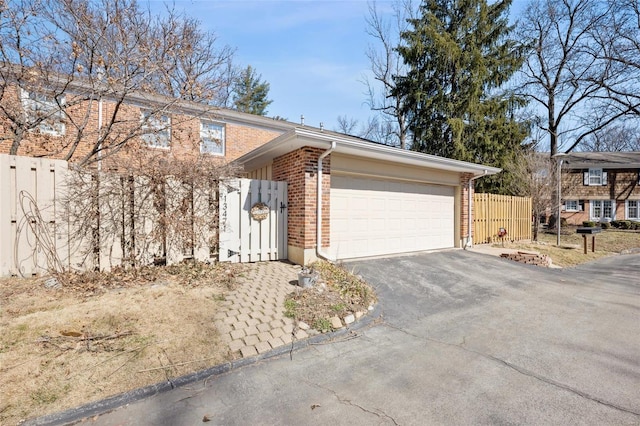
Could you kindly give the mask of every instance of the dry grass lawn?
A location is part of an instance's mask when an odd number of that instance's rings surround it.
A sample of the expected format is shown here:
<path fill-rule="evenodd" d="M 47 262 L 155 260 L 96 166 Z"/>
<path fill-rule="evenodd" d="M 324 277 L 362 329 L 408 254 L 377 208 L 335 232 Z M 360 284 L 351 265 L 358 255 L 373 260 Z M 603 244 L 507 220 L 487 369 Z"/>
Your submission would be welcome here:
<path fill-rule="evenodd" d="M 39 279 L 0 279 L 0 425 L 16 424 L 25 419 L 56 412 L 126 391 L 174 378 L 218 364 L 230 358 L 228 347 L 220 341 L 213 319 L 220 302 L 233 284 L 234 276 L 240 272 L 237 266 L 186 265 L 145 269 L 136 274 L 121 271 L 113 274 L 90 274 L 60 277 L 60 288 L 46 288 L 56 282 Z"/>
<path fill-rule="evenodd" d="M 596 235 L 596 251 L 591 253 L 591 236 L 587 236 L 588 251 L 585 256 L 583 249 L 583 236 L 576 233 L 576 227 L 568 227 L 561 232 L 560 247 L 556 246 L 557 238 L 556 233 L 539 233 L 537 242 L 523 242 L 505 243 L 505 247 L 537 252 L 550 256 L 554 265 L 565 267 L 571 267 L 603 257 L 619 254 L 625 250 L 640 249 L 640 231 L 618 230 L 613 229 L 605 230 Z M 501 247 L 500 243 L 494 246 Z"/>

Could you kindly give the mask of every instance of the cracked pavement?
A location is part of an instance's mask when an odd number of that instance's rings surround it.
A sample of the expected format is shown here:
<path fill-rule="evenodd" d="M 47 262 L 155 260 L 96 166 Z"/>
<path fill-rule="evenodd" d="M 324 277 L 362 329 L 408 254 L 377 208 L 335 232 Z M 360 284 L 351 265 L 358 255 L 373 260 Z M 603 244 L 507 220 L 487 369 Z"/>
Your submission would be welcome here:
<path fill-rule="evenodd" d="M 378 289 L 382 321 L 358 332 L 356 337 L 307 347 L 289 354 L 253 364 L 131 404 L 87 422 L 98 425 L 197 425 L 206 418 L 215 425 L 336 424 L 363 425 L 482 424 L 557 424 L 640 425 L 640 255 L 616 256 L 571 269 L 553 270 L 524 265 L 477 253 L 456 250 L 408 256 L 346 263 Z"/>

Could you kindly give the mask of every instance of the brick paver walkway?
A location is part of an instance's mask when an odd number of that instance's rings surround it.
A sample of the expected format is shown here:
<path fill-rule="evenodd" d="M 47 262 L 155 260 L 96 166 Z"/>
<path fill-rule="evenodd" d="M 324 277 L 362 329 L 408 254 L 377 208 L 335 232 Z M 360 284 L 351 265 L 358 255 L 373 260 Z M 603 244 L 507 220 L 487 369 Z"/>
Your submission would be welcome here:
<path fill-rule="evenodd" d="M 247 357 L 263 353 L 280 346 L 291 343 L 293 339 L 303 339 L 308 337 L 306 331 L 295 328 L 293 320 L 284 316 L 284 301 L 287 295 L 297 288 L 290 282 L 296 281 L 300 267 L 284 262 L 275 262 L 248 263 L 246 275 L 240 278 L 238 287 L 229 293 L 215 317 L 215 323 L 224 341 L 228 344 L 231 351 L 237 356 Z"/>

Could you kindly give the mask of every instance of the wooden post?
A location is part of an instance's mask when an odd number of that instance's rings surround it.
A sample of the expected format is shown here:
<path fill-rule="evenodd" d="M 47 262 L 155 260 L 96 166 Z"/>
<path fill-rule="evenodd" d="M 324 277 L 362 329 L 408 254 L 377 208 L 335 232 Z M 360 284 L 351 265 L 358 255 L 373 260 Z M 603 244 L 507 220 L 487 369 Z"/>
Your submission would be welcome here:
<path fill-rule="evenodd" d="M 587 238 L 586 234 L 583 234 L 584 251 L 584 254 L 587 254 Z"/>
<path fill-rule="evenodd" d="M 596 236 L 594 234 L 592 237 L 592 252 L 595 252 L 595 240 Z"/>

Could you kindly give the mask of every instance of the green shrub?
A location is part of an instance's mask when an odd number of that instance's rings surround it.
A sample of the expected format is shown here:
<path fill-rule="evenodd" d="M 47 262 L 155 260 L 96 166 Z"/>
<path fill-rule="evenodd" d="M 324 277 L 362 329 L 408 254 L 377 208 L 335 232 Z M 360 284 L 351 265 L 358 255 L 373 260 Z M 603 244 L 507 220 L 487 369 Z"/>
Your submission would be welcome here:
<path fill-rule="evenodd" d="M 620 226 L 618 227 L 621 229 L 632 229 L 631 227 L 631 223 L 633 223 L 629 220 L 622 220 L 618 221 Z"/>
<path fill-rule="evenodd" d="M 640 222 L 632 221 L 631 224 L 631 229 L 636 230 L 640 230 Z"/>
<path fill-rule="evenodd" d="M 332 327 L 331 322 L 329 319 L 324 318 L 320 318 L 313 322 L 315 323 L 311 326 L 318 331 L 325 333 L 331 331 L 332 331 Z"/>
<path fill-rule="evenodd" d="M 615 228 L 619 228 L 620 226 L 620 224 L 618 220 L 614 220 L 610 222 L 612 227 Z"/>
<path fill-rule="evenodd" d="M 583 227 L 587 227 L 592 228 L 596 226 L 595 222 L 593 221 L 583 221 Z"/>
<path fill-rule="evenodd" d="M 549 217 L 548 228 L 546 229 L 555 229 L 556 227 L 556 217 L 553 215 Z M 562 216 L 560 226 L 561 224 L 561 228 L 568 226 L 568 223 L 566 218 L 563 217 Z"/>
<path fill-rule="evenodd" d="M 284 313 L 285 317 L 290 318 L 296 318 L 297 303 L 296 301 L 291 299 L 286 299 L 284 303 L 285 311 Z"/>
<path fill-rule="evenodd" d="M 611 227 L 611 223 L 609 222 L 600 222 L 600 224 L 599 224 L 602 229 L 609 229 Z"/>

